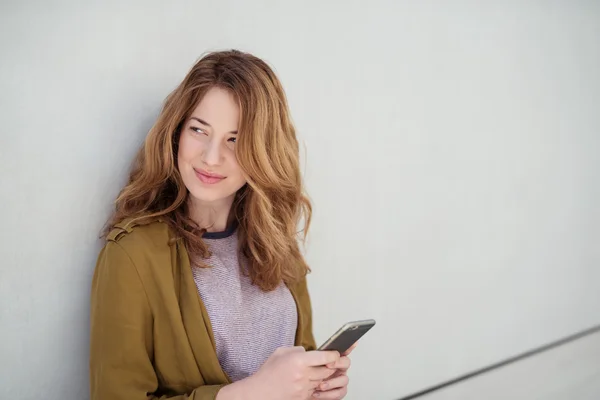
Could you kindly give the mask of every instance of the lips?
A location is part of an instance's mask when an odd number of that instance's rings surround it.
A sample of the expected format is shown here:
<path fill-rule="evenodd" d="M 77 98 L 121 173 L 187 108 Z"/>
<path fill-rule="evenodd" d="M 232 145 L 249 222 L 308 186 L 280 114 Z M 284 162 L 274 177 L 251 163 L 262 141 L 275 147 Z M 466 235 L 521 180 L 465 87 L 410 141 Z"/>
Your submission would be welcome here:
<path fill-rule="evenodd" d="M 196 175 L 199 179 L 202 182 L 206 184 L 215 184 L 220 182 L 226 178 L 224 176 L 199 169 L 194 169 L 194 171 Z"/>

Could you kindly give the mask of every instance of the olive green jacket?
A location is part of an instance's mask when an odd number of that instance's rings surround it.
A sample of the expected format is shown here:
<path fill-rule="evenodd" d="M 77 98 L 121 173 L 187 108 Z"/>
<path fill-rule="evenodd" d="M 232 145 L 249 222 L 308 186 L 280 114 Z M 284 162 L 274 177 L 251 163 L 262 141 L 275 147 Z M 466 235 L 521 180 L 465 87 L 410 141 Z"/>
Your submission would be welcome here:
<path fill-rule="evenodd" d="M 210 320 L 193 279 L 188 253 L 180 240 L 169 244 L 172 233 L 165 222 L 155 221 L 141 225 L 125 220 L 109 233 L 106 244 L 99 255 L 92 283 L 91 306 L 90 379 L 91 400 L 143 400 L 147 399 L 200 400 L 214 399 L 221 387 L 231 382 L 220 366 L 216 353 L 213 333 Z M 310 300 L 305 278 L 299 284 L 288 285 L 298 309 L 298 322 L 295 343 L 309 350 L 315 349 Z"/>

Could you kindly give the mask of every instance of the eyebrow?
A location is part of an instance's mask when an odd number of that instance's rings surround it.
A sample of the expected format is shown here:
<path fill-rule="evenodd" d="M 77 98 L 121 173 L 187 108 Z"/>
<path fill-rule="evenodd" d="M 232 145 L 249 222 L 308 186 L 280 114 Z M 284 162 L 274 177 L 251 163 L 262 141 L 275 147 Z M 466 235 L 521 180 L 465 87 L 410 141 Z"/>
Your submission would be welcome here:
<path fill-rule="evenodd" d="M 202 119 L 193 116 L 189 118 L 197 121 L 204 125 L 209 127 L 212 128 L 212 126 L 208 123 Z M 228 132 L 231 134 L 236 134 L 239 132 L 236 130 Z"/>

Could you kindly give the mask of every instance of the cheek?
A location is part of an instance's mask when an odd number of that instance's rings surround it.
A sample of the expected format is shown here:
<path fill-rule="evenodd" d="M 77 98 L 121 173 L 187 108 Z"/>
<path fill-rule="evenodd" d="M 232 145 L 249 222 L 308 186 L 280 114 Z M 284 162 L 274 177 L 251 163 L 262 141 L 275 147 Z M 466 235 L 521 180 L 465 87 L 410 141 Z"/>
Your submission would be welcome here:
<path fill-rule="evenodd" d="M 179 165 L 186 160 L 186 152 L 187 146 L 186 142 L 185 135 L 182 133 L 179 140 L 178 147 L 178 153 L 177 155 L 178 159 L 178 163 Z"/>
<path fill-rule="evenodd" d="M 182 163 L 187 164 L 191 162 L 200 149 L 198 149 L 198 143 L 190 139 L 189 135 L 182 134 L 179 142 L 178 157 L 178 164 L 181 166 Z"/>
<path fill-rule="evenodd" d="M 180 171 L 181 171 L 183 162 L 184 160 L 184 155 L 182 150 L 181 141 L 180 142 L 178 146 L 177 157 L 177 166 Z"/>
<path fill-rule="evenodd" d="M 234 154 L 232 162 L 232 167 L 235 172 L 236 180 L 240 185 L 242 185 L 246 183 L 246 181 L 243 175 L 242 170 L 239 164 L 238 165 L 237 159 Z"/>

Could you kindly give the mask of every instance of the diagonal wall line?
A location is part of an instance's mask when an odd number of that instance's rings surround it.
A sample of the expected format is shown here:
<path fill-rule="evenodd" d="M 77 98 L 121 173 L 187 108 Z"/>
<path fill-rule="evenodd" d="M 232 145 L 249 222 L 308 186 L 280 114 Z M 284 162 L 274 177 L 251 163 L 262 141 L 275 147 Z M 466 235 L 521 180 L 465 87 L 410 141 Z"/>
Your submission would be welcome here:
<path fill-rule="evenodd" d="M 439 390 L 459 383 L 519 361 L 547 351 L 596 333 L 600 332 L 600 325 L 595 326 L 587 329 L 563 338 L 525 352 L 485 367 L 473 371 L 444 382 L 435 385 L 403 397 L 397 400 L 412 400 Z"/>

